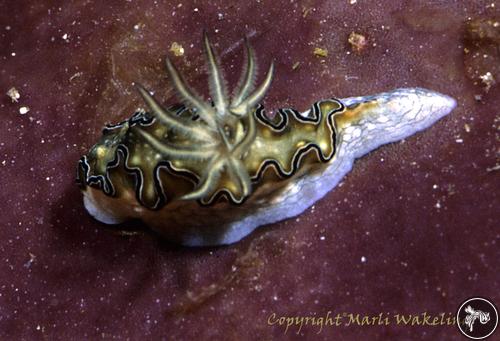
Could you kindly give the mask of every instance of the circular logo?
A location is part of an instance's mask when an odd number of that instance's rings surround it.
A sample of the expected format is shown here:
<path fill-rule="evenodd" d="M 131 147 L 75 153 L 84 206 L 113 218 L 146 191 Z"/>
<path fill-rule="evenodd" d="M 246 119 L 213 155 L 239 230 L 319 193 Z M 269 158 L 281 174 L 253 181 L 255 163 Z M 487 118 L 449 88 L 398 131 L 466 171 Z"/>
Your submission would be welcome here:
<path fill-rule="evenodd" d="M 467 299 L 459 308 L 456 315 L 458 328 L 462 334 L 471 339 L 479 340 L 487 338 L 495 332 L 498 324 L 498 312 L 494 304 L 485 298 L 477 297 L 472 297 L 474 298 Z"/>

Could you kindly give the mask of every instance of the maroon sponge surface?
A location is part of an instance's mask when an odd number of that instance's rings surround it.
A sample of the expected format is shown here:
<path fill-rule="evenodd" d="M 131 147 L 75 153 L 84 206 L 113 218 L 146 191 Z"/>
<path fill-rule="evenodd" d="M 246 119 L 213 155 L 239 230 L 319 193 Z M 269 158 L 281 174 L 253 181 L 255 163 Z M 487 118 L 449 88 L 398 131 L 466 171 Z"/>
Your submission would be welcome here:
<path fill-rule="evenodd" d="M 453 315 L 462 301 L 471 296 L 485 296 L 500 304 L 499 267 L 500 247 L 498 144 L 500 98 L 498 85 L 490 84 L 489 92 L 480 77 L 490 70 L 498 77 L 498 50 L 487 47 L 500 41 L 468 33 L 467 21 L 498 18 L 498 7 L 490 7 L 494 1 L 270 1 L 138 1 L 3 1 L 0 17 L 0 211 L 0 339 L 51 339 L 142 338 L 242 340 L 292 338 L 352 340 L 452 339 L 460 337 L 455 326 L 404 326 L 393 323 L 381 326 L 305 326 L 301 328 L 269 323 L 282 316 L 320 316 L 357 313 L 369 316 L 424 313 Z M 451 114 L 428 129 L 400 143 L 385 146 L 358 160 L 341 184 L 299 217 L 261 228 L 242 241 L 228 247 L 191 249 L 174 246 L 148 233 L 120 233 L 92 219 L 85 210 L 75 179 L 76 161 L 97 141 L 104 123 L 115 123 L 130 116 L 142 103 L 132 84 L 136 80 L 154 91 L 164 103 L 176 102 L 164 69 L 164 58 L 168 53 L 188 81 L 203 95 L 208 94 L 201 40 L 203 28 L 208 32 L 231 87 L 237 82 L 244 59 L 242 37 L 247 34 L 259 60 L 260 80 L 272 59 L 277 64 L 273 84 L 263 103 L 269 111 L 286 106 L 304 110 L 319 99 L 373 94 L 399 87 L 425 87 L 455 97 L 459 105 Z M 366 44 L 355 52 L 347 39 L 353 31 L 366 37 Z M 184 54 L 176 58 L 170 50 L 173 41 L 184 47 Z M 22 94 L 16 104 L 5 93 L 13 86 Z M 325 57 L 314 55 L 315 47 L 328 51 Z M 19 114 L 20 107 L 29 107 L 29 113 Z M 127 224 L 123 227 L 141 228 L 140 224 Z"/>

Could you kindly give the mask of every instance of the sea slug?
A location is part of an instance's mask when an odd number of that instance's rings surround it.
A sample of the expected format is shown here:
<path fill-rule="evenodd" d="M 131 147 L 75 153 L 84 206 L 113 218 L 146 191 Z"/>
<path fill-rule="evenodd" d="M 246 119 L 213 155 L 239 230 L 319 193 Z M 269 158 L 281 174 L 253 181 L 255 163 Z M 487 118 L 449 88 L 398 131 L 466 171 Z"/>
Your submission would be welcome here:
<path fill-rule="evenodd" d="M 135 114 L 124 122 L 104 128 L 102 137 L 78 163 L 77 180 L 84 194 L 84 204 L 89 213 L 102 223 L 115 224 L 132 219 L 140 219 L 167 239 L 184 245 L 197 246 L 229 244 L 238 241 L 260 226 L 298 215 L 331 190 L 352 167 L 354 160 L 385 144 L 403 139 L 428 127 L 451 111 L 456 105 L 454 98 L 421 88 L 398 89 L 370 96 L 320 100 L 304 112 L 281 108 L 273 119 L 268 118 L 259 103 L 271 85 L 273 70 L 272 62 L 262 83 L 255 88 L 254 82 L 256 70 L 254 52 L 246 41 L 247 62 L 238 88 L 230 97 L 210 42 L 205 33 L 204 44 L 208 61 L 210 91 L 212 102 L 205 101 L 188 86 L 170 60 L 165 59 L 168 76 L 183 104 L 169 107 L 163 106 L 142 85 L 137 88 L 149 109 Z"/>

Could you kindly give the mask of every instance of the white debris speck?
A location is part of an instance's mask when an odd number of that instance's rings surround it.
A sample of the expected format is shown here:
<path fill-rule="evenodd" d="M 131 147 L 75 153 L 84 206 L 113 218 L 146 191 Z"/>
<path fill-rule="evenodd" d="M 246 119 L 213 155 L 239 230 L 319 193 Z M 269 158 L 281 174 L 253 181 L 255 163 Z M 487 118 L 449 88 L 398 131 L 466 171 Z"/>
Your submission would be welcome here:
<path fill-rule="evenodd" d="M 438 201 L 435 205 L 435 207 L 439 209 L 440 207 L 441 209 L 441 203 Z"/>
<path fill-rule="evenodd" d="M 325 236 L 320 236 L 320 238 L 319 239 L 323 241 L 325 240 Z"/>
<path fill-rule="evenodd" d="M 463 139 L 460 138 L 455 140 L 457 144 L 458 143 L 463 143 Z"/>
<path fill-rule="evenodd" d="M 480 75 L 479 77 L 484 84 L 485 86 L 485 90 L 488 91 L 489 91 L 490 87 L 496 83 L 496 81 L 491 72 L 487 72 L 483 75 Z"/>
<path fill-rule="evenodd" d="M 83 72 L 78 72 L 74 74 L 69 78 L 70 83 L 73 79 L 74 79 L 83 75 Z"/>
<path fill-rule="evenodd" d="M 198 8 L 194 8 L 194 12 L 198 12 L 200 10 Z"/>
<path fill-rule="evenodd" d="M 183 46 L 176 42 L 173 42 L 171 46 L 169 51 L 174 52 L 172 53 L 176 56 L 180 56 L 184 55 L 185 50 L 184 50 Z"/>
<path fill-rule="evenodd" d="M 361 262 L 364 263 L 367 261 L 366 257 L 364 256 L 361 257 Z"/>
<path fill-rule="evenodd" d="M 62 39 L 66 41 L 68 41 L 69 36 L 66 32 L 64 35 L 63 33 Z"/>
<path fill-rule="evenodd" d="M 27 268 L 31 267 L 32 263 L 35 261 L 36 257 L 34 254 L 30 253 L 29 254 L 30 259 L 24 264 L 24 267 Z"/>
<path fill-rule="evenodd" d="M 133 29 L 137 31 L 142 29 L 145 28 L 146 25 L 144 23 L 140 22 L 136 24 L 133 27 Z"/>
<path fill-rule="evenodd" d="M 348 2 L 352 5 L 357 3 L 357 0 L 351 0 Z"/>
<path fill-rule="evenodd" d="M 19 108 L 19 113 L 22 115 L 27 114 L 30 110 L 30 108 L 26 106 L 23 106 Z"/>
<path fill-rule="evenodd" d="M 11 98 L 12 102 L 18 102 L 19 98 L 20 98 L 20 94 L 18 90 L 14 87 L 13 87 L 8 90 L 7 95 L 8 96 Z"/>
<path fill-rule="evenodd" d="M 12 57 L 15 57 L 16 55 L 15 51 L 14 53 L 13 51 L 11 54 Z"/>

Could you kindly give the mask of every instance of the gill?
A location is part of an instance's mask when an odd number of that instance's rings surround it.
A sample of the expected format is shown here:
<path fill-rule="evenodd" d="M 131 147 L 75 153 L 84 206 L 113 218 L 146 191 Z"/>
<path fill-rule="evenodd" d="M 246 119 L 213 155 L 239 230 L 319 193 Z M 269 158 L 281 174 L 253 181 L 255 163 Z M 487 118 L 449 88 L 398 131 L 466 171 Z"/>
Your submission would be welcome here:
<path fill-rule="evenodd" d="M 245 37 L 245 43 L 247 55 L 247 61 L 239 83 L 241 84 L 234 93 L 229 103 L 228 98 L 226 84 L 206 32 L 204 32 L 204 47 L 208 62 L 209 88 L 213 102 L 213 106 L 206 102 L 188 86 L 168 57 L 166 59 L 166 68 L 173 87 L 176 92 L 193 114 L 199 116 L 200 120 L 184 120 L 160 105 L 144 87 L 137 85 L 138 90 L 155 117 L 172 131 L 186 138 L 189 142 L 188 146 L 179 146 L 158 138 L 141 129 L 133 129 L 140 135 L 155 149 L 164 156 L 170 159 L 179 159 L 206 163 L 199 177 L 199 182 L 194 190 L 182 196 L 182 200 L 209 200 L 212 193 L 217 189 L 222 171 L 226 171 L 230 179 L 238 188 L 238 194 L 230 193 L 237 202 L 243 201 L 251 192 L 252 188 L 250 176 L 242 161 L 257 136 L 254 112 L 258 104 L 270 87 L 275 63 L 271 63 L 264 81 L 255 89 L 256 65 L 254 53 Z"/>

